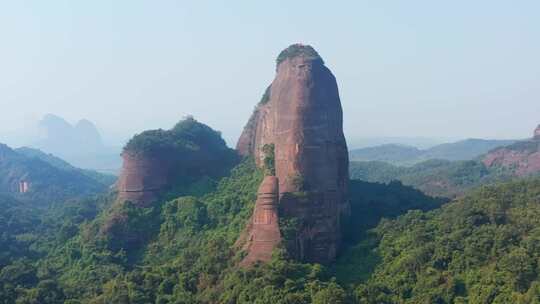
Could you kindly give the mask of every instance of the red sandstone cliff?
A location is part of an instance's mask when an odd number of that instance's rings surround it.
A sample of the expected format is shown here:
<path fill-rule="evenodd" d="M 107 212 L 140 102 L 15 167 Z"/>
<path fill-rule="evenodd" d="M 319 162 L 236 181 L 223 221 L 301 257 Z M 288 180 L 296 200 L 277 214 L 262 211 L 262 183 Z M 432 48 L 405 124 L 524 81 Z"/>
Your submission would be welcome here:
<path fill-rule="evenodd" d="M 514 144 L 491 151 L 483 157 L 482 161 L 487 168 L 498 167 L 511 171 L 512 174 L 516 176 L 525 176 L 540 172 L 540 124 L 534 131 L 532 139 L 518 142 Z"/>
<path fill-rule="evenodd" d="M 275 174 L 279 181 L 280 201 L 280 218 L 295 218 L 299 224 L 295 238 L 287 242 L 287 247 L 292 255 L 301 260 L 313 262 L 328 262 L 334 259 L 339 249 L 341 241 L 341 233 L 340 229 L 342 216 L 348 212 L 348 204 L 345 197 L 348 178 L 348 158 L 347 147 L 342 128 L 342 111 L 336 79 L 315 51 L 310 46 L 294 45 L 282 52 L 278 58 L 277 74 L 271 85 L 268 97 L 261 102 L 246 126 L 237 145 L 237 150 L 244 155 L 254 155 L 258 165 L 262 167 L 265 155 L 262 150 L 265 145 L 273 144 L 275 148 Z"/>
<path fill-rule="evenodd" d="M 141 207 L 147 207 L 153 202 L 158 199 L 160 192 L 167 188 L 170 184 L 174 167 L 174 161 L 163 156 L 151 155 L 143 153 L 139 153 L 132 151 L 125 151 L 122 153 L 123 163 L 122 171 L 117 184 L 118 190 L 118 199 L 122 201 L 130 201 Z"/>
<path fill-rule="evenodd" d="M 278 202 L 279 198 L 278 181 L 276 177 L 272 176 L 265 177 L 258 190 L 257 199 L 252 217 L 246 230 L 246 241 L 244 248 L 248 253 L 240 265 L 244 266 L 248 266 L 259 261 L 267 261 L 271 259 L 272 251 L 281 241 L 278 218 Z"/>

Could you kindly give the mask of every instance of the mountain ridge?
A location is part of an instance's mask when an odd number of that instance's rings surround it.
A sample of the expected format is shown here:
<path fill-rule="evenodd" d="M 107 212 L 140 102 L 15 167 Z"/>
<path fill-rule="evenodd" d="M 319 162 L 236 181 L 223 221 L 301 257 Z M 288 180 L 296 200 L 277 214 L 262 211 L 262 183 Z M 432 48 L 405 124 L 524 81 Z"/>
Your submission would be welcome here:
<path fill-rule="evenodd" d="M 360 161 L 382 161 L 397 165 L 413 165 L 420 162 L 431 159 L 456 160 L 469 160 L 474 159 L 488 152 L 497 147 L 504 146 L 514 143 L 517 140 L 491 140 L 470 138 L 451 143 L 440 144 L 426 149 L 421 149 L 411 146 L 396 144 L 388 144 L 358 149 L 354 149 L 349 152 L 351 160 Z"/>

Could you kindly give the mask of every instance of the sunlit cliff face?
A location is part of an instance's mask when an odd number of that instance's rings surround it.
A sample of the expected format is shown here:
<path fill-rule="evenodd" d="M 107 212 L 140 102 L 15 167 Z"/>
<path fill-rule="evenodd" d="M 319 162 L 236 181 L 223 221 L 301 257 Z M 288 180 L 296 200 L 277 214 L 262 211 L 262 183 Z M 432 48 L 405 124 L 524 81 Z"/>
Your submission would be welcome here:
<path fill-rule="evenodd" d="M 278 58 L 277 73 L 270 87 L 267 99 L 257 107 L 238 142 L 237 149 L 241 154 L 254 156 L 259 166 L 263 166 L 265 156 L 263 147 L 270 145 L 274 146 L 275 164 L 275 174 L 279 183 L 279 216 L 285 218 L 295 217 L 300 223 L 295 240 L 285 244 L 291 254 L 299 260 L 324 263 L 333 260 L 339 250 L 341 239 L 340 223 L 342 216 L 347 213 L 346 188 L 348 177 L 348 158 L 347 147 L 343 132 L 343 114 L 336 79 L 312 47 L 301 45 L 293 45 L 282 52 Z"/>

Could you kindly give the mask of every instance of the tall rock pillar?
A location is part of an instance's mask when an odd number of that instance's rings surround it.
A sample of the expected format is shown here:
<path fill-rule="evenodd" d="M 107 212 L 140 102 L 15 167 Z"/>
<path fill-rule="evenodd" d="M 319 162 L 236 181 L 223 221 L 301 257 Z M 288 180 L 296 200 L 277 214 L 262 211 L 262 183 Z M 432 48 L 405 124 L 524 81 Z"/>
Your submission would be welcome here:
<path fill-rule="evenodd" d="M 293 223 L 296 232 L 284 241 L 290 253 L 299 260 L 311 262 L 330 262 L 335 258 L 341 244 L 341 224 L 343 216 L 347 215 L 349 209 L 346 195 L 348 179 L 348 151 L 342 128 L 343 116 L 336 79 L 315 50 L 309 46 L 295 44 L 284 50 L 278 57 L 276 77 L 246 126 L 237 146 L 237 150 L 243 155 L 253 155 L 260 166 L 264 165 L 265 154 L 262 148 L 273 143 L 275 158 L 275 175 L 279 181 L 279 215 L 285 223 Z"/>

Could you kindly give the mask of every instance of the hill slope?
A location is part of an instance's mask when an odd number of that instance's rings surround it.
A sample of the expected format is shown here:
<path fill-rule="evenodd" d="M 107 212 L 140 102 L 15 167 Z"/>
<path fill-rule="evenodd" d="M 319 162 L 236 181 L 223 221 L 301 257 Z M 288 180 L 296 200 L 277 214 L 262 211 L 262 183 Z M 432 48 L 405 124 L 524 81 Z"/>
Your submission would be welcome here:
<path fill-rule="evenodd" d="M 538 261 L 540 257 L 540 180 L 536 179 L 483 188 L 457 201 L 447 204 L 442 208 L 426 213 L 414 211 L 393 221 L 383 221 L 375 231 L 380 240 L 376 253 L 380 260 L 370 279 L 355 290 L 360 303 L 536 303 L 540 295 L 540 279 L 538 269 Z"/>
<path fill-rule="evenodd" d="M 109 185 L 102 180 L 95 177 L 91 177 L 76 168 L 64 168 L 66 165 L 56 160 L 56 164 L 52 165 L 48 162 L 38 157 L 29 157 L 23 153 L 19 153 L 5 145 L 0 144 L 0 192 L 14 196 L 19 200 L 29 201 L 41 206 L 65 200 L 71 198 L 82 197 L 99 193 L 108 189 Z M 27 193 L 21 193 L 20 188 L 20 182 L 26 182 L 27 189 Z"/>
<path fill-rule="evenodd" d="M 106 186 L 110 186 L 117 180 L 116 176 L 109 174 L 101 173 L 93 170 L 83 169 L 77 168 L 62 159 L 51 154 L 48 154 L 38 149 L 31 148 L 27 147 L 23 147 L 15 149 L 16 152 L 25 156 L 29 158 L 37 158 L 59 169 L 76 173 L 81 173 L 89 177 Z"/>
<path fill-rule="evenodd" d="M 482 157 L 482 162 L 489 168 L 509 171 L 516 176 L 526 176 L 540 171 L 540 138 L 533 138 L 533 139 L 516 142 L 510 145 L 498 148 L 491 151 Z"/>
<path fill-rule="evenodd" d="M 513 174 L 507 170 L 493 169 L 486 168 L 483 163 L 475 160 L 463 161 L 429 160 L 407 167 L 397 166 L 383 162 L 351 162 L 350 167 L 350 172 L 351 178 L 372 182 L 377 182 L 388 183 L 394 180 L 399 180 L 404 184 L 420 190 L 427 194 L 434 196 L 448 197 L 450 198 L 462 195 L 468 190 L 483 184 L 493 183 L 499 181 L 506 181 L 514 178 Z"/>

